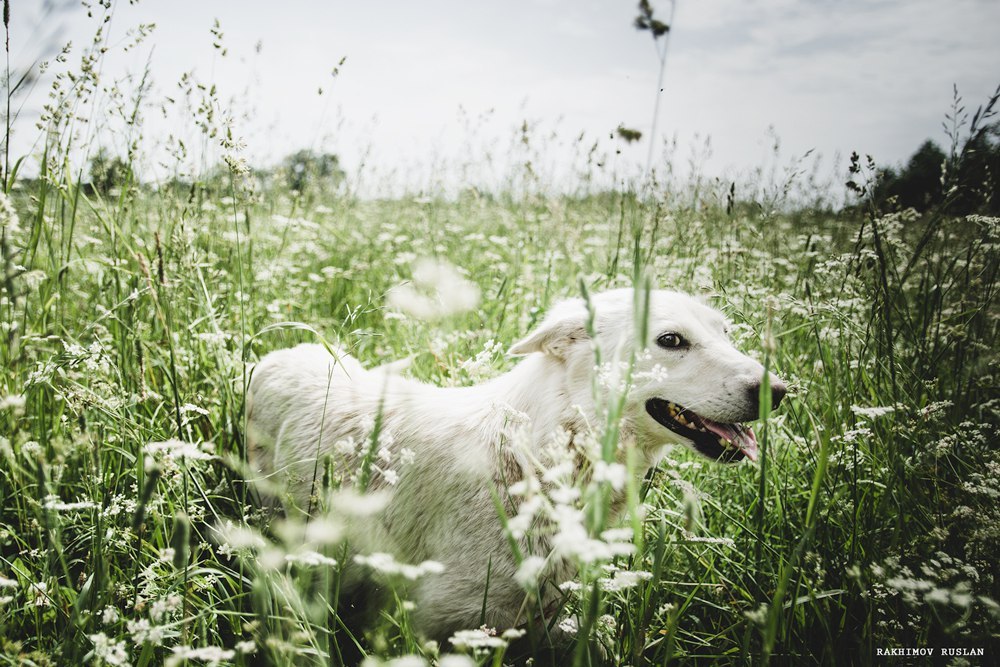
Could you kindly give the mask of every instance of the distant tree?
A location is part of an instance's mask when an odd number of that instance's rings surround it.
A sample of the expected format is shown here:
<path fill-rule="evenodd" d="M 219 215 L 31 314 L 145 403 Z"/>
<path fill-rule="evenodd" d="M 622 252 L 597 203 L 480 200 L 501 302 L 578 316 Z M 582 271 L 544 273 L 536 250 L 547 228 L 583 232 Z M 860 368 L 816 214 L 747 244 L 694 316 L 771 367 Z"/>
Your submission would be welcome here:
<path fill-rule="evenodd" d="M 899 208 L 914 208 L 920 211 L 926 211 L 942 205 L 947 212 L 960 215 L 972 213 L 1000 214 L 1000 123 L 994 123 L 969 138 L 960 149 L 949 156 L 931 140 L 925 141 L 898 172 L 892 168 L 882 169 L 874 194 L 876 202 L 893 204 Z"/>
<path fill-rule="evenodd" d="M 950 196 L 953 201 L 953 207 L 957 212 L 966 213 L 978 212 L 993 215 L 1000 215 L 1000 121 L 984 129 L 984 131 L 971 137 L 953 164 L 955 189 Z"/>
<path fill-rule="evenodd" d="M 329 187 L 335 187 L 343 180 L 345 174 L 339 163 L 339 157 L 333 154 L 321 153 L 305 149 L 296 152 L 288 156 L 282 161 L 281 170 L 284 174 L 289 188 L 303 193 L 311 185 L 325 185 Z"/>
<path fill-rule="evenodd" d="M 894 196 L 900 208 L 914 208 L 918 210 L 927 210 L 943 201 L 942 177 L 947 155 L 931 140 L 926 140 L 909 160 L 904 168 L 898 173 L 891 168 L 882 169 L 879 199 L 885 200 Z"/>
<path fill-rule="evenodd" d="M 88 171 L 90 188 L 95 192 L 105 195 L 109 194 L 113 189 L 135 183 L 135 176 L 130 163 L 119 156 L 109 154 L 103 147 L 95 154 L 91 158 Z"/>

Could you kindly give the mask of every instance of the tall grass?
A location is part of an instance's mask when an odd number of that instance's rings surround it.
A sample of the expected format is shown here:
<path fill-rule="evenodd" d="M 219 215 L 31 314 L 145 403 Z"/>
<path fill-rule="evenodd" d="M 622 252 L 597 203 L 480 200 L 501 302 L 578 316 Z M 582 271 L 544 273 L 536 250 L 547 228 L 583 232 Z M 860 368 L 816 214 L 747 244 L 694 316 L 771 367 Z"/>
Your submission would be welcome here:
<path fill-rule="evenodd" d="M 0 660 L 13 664 L 216 662 L 239 664 L 336 664 L 465 650 L 470 665 L 552 657 L 541 638 L 480 637 L 480 649 L 430 646 L 408 625 L 405 576 L 389 573 L 386 611 L 359 631 L 340 592 L 339 569 L 348 554 L 336 525 L 326 537 L 310 537 L 292 512 L 275 519 L 245 482 L 245 365 L 270 350 L 321 337 L 344 345 L 367 365 L 412 356 L 411 375 L 437 385 L 471 384 L 511 368 L 500 350 L 526 332 L 557 297 L 643 283 L 704 294 L 732 318 L 738 342 L 788 381 L 790 397 L 773 415 L 762 392 L 762 464 L 724 467 L 675 448 L 648 476 L 624 490 L 633 551 L 581 570 L 553 624 L 576 642 L 562 658 L 575 664 L 647 664 L 714 659 L 730 663 L 879 663 L 878 648 L 918 646 L 997 649 L 1000 464 L 997 459 L 998 219 L 812 207 L 776 213 L 774 203 L 734 200 L 735 186 L 706 197 L 672 183 L 567 196 L 526 187 L 495 193 L 365 199 L 317 183 L 300 193 L 255 178 L 240 158 L 240 142 L 206 89 L 188 88 L 203 137 L 226 154 L 226 168 L 158 187 L 127 177 L 110 192 L 89 187 L 80 156 L 98 152 L 98 139 L 82 121 L 106 94 L 118 100 L 129 135 L 128 175 L 138 168 L 146 84 L 126 93 L 103 88 L 97 73 L 107 36 L 100 33 L 74 76 L 57 78 L 43 126 L 37 178 L 19 178 L 16 166 L 4 172 L 0 306 Z M 431 325 L 385 309 L 387 291 L 409 277 L 414 258 L 447 258 L 480 288 L 482 299 L 474 310 Z M 611 527 L 609 482 L 581 482 L 592 534 Z M 337 523 L 335 473 L 326 467 L 315 472 L 324 490 L 306 510 Z M 612 399 L 600 435 L 605 464 L 613 463 L 618 412 Z M 518 171 L 508 183 L 530 182 L 534 175 Z M 376 416 L 368 463 L 380 435 Z"/>

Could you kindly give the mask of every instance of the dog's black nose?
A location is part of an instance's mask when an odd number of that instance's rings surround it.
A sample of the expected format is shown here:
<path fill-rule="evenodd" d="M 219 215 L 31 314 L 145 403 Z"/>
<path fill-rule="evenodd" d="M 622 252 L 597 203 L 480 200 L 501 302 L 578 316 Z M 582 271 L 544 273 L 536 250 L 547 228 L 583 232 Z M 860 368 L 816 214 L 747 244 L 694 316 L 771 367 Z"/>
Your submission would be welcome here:
<path fill-rule="evenodd" d="M 776 379 L 772 379 L 770 386 L 772 395 L 772 409 L 777 408 L 787 392 L 787 386 L 780 380 Z"/>
<path fill-rule="evenodd" d="M 771 410 L 776 409 L 786 394 L 787 390 L 786 385 L 778 378 L 772 376 L 770 384 L 771 394 Z M 759 412 L 761 383 L 756 381 L 749 388 L 751 403 Z"/>

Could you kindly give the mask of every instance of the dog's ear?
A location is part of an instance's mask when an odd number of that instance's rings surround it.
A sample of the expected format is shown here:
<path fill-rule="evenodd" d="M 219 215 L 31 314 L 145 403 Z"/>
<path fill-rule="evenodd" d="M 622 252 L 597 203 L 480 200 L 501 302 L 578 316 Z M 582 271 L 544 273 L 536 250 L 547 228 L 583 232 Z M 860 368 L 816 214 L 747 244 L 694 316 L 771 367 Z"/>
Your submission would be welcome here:
<path fill-rule="evenodd" d="M 525 337 L 510 348 L 509 354 L 519 356 L 540 352 L 559 358 L 564 359 L 572 345 L 581 340 L 589 339 L 587 328 L 588 313 L 583 299 L 572 299 L 558 304 L 552 308 L 541 324 Z"/>

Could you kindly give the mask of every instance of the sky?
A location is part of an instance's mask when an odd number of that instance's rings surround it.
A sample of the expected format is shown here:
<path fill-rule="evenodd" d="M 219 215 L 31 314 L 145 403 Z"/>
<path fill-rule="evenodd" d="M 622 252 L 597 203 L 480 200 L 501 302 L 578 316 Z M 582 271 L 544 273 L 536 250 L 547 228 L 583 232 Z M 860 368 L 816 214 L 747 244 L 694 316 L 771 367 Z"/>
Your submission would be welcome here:
<path fill-rule="evenodd" d="M 362 2 L 287 0 L 283 2 L 203 0 L 143 0 L 116 5 L 102 74 L 105 82 L 148 69 L 155 84 L 147 100 L 176 97 L 178 79 L 187 71 L 206 84 L 215 84 L 252 163 L 268 163 L 301 147 L 336 152 L 350 172 L 362 164 L 387 186 L 432 187 L 436 182 L 471 180 L 502 172 L 510 161 L 532 159 L 540 171 L 573 180 L 570 164 L 580 157 L 580 146 L 599 141 L 620 174 L 643 172 L 652 124 L 659 61 L 651 34 L 635 30 L 636 2 L 606 0 L 509 0 L 500 4 L 447 0 Z M 956 86 L 971 111 L 1000 84 L 1000 4 L 992 0 L 678 0 L 670 32 L 653 164 L 660 171 L 670 159 L 677 173 L 742 174 L 768 163 L 786 163 L 809 151 L 839 169 L 852 151 L 870 154 L 881 164 L 900 164 L 928 137 L 946 143 L 941 125 Z M 97 25 L 80 5 L 46 14 L 43 3 L 12 3 L 11 64 L 22 70 L 54 44 L 72 40 L 71 66 Z M 35 122 L 48 90 L 42 78 L 23 101 L 11 148 L 15 155 L 37 149 Z M 177 110 L 164 116 L 151 108 L 145 116 L 145 138 L 192 135 L 192 115 Z M 126 29 L 153 22 L 156 29 L 140 47 L 123 53 Z M 620 125 L 643 131 L 643 141 L 630 146 L 608 136 Z M 157 178 L 168 169 L 152 150 L 146 177 Z M 531 149 L 519 144 L 517 130 L 526 120 L 531 130 Z M 210 30 L 218 19 L 226 54 L 214 46 Z M 659 16 L 669 16 L 670 2 L 652 2 Z M 476 172 L 457 169 L 464 164 L 478 165 Z M 665 153 L 664 139 L 677 140 Z"/>

